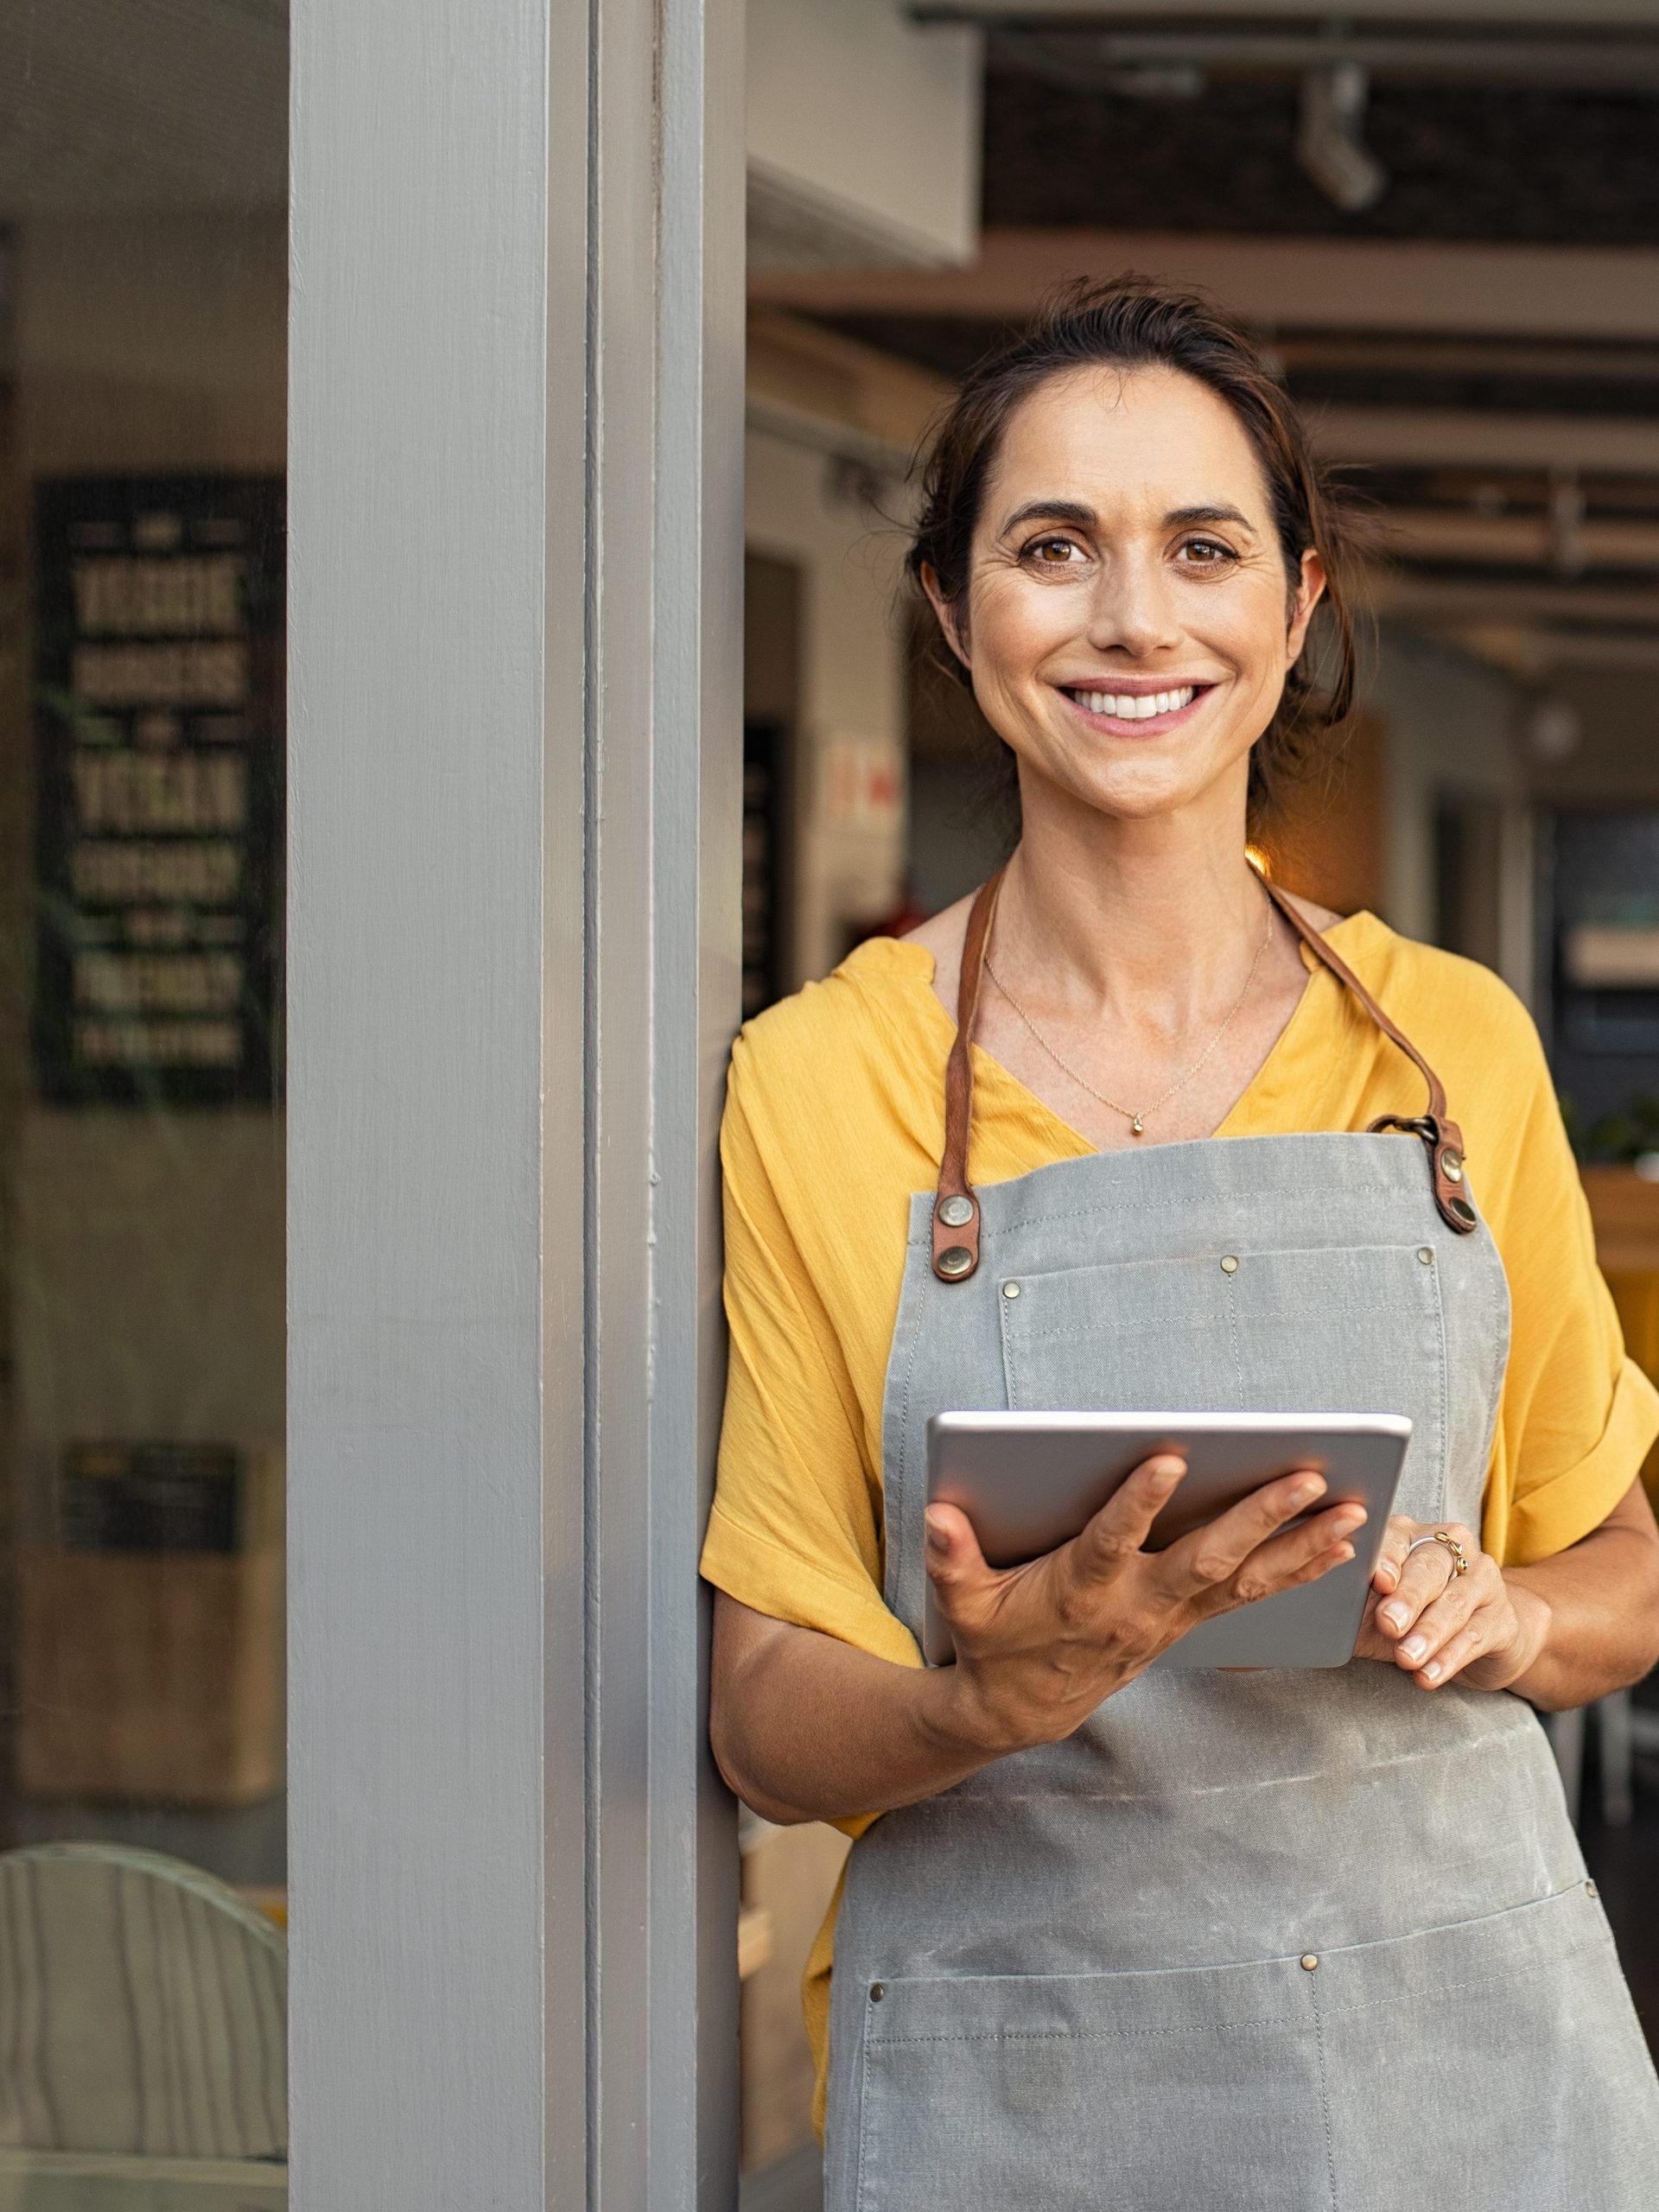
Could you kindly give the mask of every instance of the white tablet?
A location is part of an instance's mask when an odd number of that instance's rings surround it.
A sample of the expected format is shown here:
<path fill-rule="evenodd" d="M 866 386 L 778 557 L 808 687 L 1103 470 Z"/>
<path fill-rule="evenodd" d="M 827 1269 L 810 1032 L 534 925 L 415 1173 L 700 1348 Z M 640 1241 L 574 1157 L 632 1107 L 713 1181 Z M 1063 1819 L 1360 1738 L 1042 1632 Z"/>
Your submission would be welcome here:
<path fill-rule="evenodd" d="M 1314 1513 L 1350 1500 L 1364 1504 L 1368 1520 L 1353 1539 L 1357 1555 L 1315 1582 L 1281 1592 L 1199 1624 L 1154 1662 L 1166 1668 L 1329 1668 L 1351 1660 L 1412 1429 L 1408 1418 L 1389 1414 L 1325 1414 L 1026 1412 L 940 1413 L 928 1422 L 928 1499 L 957 1505 L 969 1516 L 988 1563 L 1007 1567 L 1037 1557 L 1076 1536 L 1136 1465 L 1159 1452 L 1173 1449 L 1187 1459 L 1188 1472 L 1153 1525 L 1149 1548 L 1161 1548 L 1280 1475 L 1308 1467 L 1323 1473 L 1328 1486 Z M 924 1649 L 931 1664 L 950 1663 L 955 1649 L 927 1583 Z"/>

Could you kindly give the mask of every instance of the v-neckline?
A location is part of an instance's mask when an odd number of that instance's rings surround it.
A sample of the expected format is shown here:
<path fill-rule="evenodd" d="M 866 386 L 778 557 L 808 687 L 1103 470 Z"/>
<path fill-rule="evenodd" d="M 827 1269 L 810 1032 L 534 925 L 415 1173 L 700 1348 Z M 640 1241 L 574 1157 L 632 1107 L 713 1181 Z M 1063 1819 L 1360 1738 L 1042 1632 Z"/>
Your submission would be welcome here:
<path fill-rule="evenodd" d="M 1132 1147 L 1103 1147 L 1090 1141 L 1043 1097 L 1024 1083 L 976 1039 L 970 1046 L 980 1069 L 1040 1116 L 1084 1156 L 1109 1156 L 1111 1152 L 1153 1149 L 1166 1142 L 1205 1142 L 1227 1139 L 1231 1125 L 1275 1071 L 1275 1063 L 1285 1054 L 1297 1031 L 1305 1025 L 1313 982 L 1323 970 L 1306 944 L 1298 945 L 1307 978 L 1289 1015 L 1251 1077 L 1217 1125 L 1207 1135 L 1196 1138 L 1143 1141 Z M 958 1026 L 936 989 L 937 960 L 927 948 L 910 939 L 896 939 L 895 944 L 915 951 L 927 969 L 923 981 L 927 1001 L 949 1045 L 956 1039 Z M 1339 932 L 1368 918 L 1370 910 L 1362 910 L 1341 918 L 1321 935 L 1335 939 Z"/>

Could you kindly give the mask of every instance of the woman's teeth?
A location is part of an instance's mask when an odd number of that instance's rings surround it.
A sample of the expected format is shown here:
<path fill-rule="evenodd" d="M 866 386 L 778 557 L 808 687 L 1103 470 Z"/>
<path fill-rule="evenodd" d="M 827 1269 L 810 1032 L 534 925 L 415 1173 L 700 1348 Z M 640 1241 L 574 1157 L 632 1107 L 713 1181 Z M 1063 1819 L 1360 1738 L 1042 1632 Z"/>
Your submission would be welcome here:
<path fill-rule="evenodd" d="M 1168 691 L 1147 695 L 1113 695 L 1103 692 L 1075 690 L 1071 694 L 1079 704 L 1091 714 L 1128 721 L 1148 719 L 1184 709 L 1194 697 L 1197 686 L 1187 686 Z"/>

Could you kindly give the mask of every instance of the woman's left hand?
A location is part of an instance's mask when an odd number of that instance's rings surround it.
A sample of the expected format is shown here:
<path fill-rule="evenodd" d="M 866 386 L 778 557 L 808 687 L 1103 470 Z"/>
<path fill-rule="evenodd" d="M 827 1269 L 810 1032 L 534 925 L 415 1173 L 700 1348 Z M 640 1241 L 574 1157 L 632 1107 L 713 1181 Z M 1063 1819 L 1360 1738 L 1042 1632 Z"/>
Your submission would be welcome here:
<path fill-rule="evenodd" d="M 1465 1687 L 1491 1690 L 1506 1688 L 1529 1670 L 1542 1649 L 1549 1625 L 1550 1606 L 1536 1592 L 1506 1580 L 1495 1558 L 1482 1550 L 1478 1538 L 1462 1523 L 1422 1523 L 1398 1515 L 1389 1522 L 1355 1656 L 1393 1662 L 1425 1690 L 1438 1690 L 1456 1678 Z M 1457 1572 L 1458 1553 L 1447 1542 L 1432 1541 L 1439 1532 L 1453 1541 L 1465 1562 L 1465 1572 Z"/>

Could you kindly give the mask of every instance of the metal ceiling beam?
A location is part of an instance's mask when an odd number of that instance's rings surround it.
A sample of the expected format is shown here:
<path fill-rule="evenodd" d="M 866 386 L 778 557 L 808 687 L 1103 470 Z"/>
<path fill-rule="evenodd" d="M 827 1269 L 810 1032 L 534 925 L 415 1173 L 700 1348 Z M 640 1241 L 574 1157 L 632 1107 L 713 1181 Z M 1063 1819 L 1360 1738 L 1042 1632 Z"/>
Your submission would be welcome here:
<path fill-rule="evenodd" d="M 1659 339 L 1659 251 L 1649 248 L 1538 246 L 1228 236 L 1224 234 L 1007 228 L 988 230 L 977 261 L 953 270 L 757 273 L 750 296 L 818 311 L 1006 319 L 1028 316 L 1053 286 L 1070 278 L 1137 269 L 1203 286 L 1267 331 L 1298 329 L 1643 340 Z"/>
<path fill-rule="evenodd" d="M 1176 68 L 1222 76 L 1293 77 L 1341 61 L 1363 67 L 1373 79 L 1568 91 L 1586 89 L 1651 92 L 1659 82 L 1659 36 L 1585 36 L 1576 25 L 1568 36 L 1529 31 L 1506 37 L 1433 35 L 1395 26 L 1345 30 L 1335 40 L 1322 24 L 1299 30 L 1282 26 L 1117 28 L 1116 21 L 1041 28 L 1005 27 L 995 54 L 1001 64 L 1077 89 L 1114 89 L 1123 73 Z"/>
<path fill-rule="evenodd" d="M 1333 459 L 1387 464 L 1502 468 L 1567 468 L 1602 473 L 1659 476 L 1659 417 L 1648 421 L 1597 416 L 1510 414 L 1499 410 L 1471 410 L 1311 404 L 1302 409 L 1319 449 Z"/>
<path fill-rule="evenodd" d="M 1235 20 L 1270 18 L 1316 22 L 1357 16 L 1425 23 L 1635 29 L 1659 28 L 1659 0 L 1375 0 L 1344 10 L 1329 0 L 1132 0 L 1132 5 L 1108 6 L 1103 0 L 909 0 L 908 12 L 917 22 L 953 22 L 988 25 L 1046 23 L 1109 28 L 1127 16 L 1141 20 Z"/>

